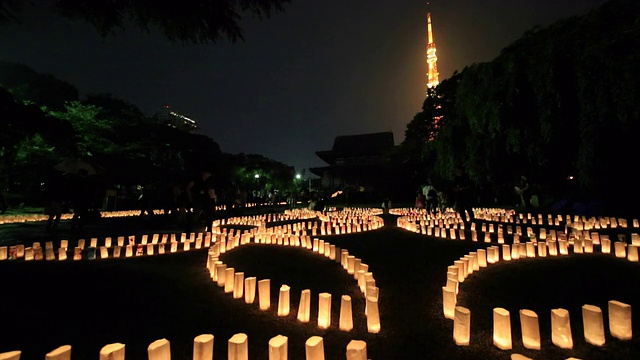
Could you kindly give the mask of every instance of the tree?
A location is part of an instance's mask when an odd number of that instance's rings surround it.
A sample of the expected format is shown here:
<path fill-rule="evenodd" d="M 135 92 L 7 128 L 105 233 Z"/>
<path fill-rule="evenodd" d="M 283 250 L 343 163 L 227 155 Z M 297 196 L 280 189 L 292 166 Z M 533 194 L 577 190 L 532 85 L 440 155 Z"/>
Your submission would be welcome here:
<path fill-rule="evenodd" d="M 89 23 L 103 36 L 114 34 L 116 30 L 132 25 L 147 31 L 153 28 L 159 29 L 165 37 L 174 42 L 189 43 L 214 43 L 222 38 L 226 38 L 233 42 L 244 39 L 242 29 L 239 24 L 241 19 L 241 13 L 250 13 L 262 18 L 271 16 L 272 13 L 284 11 L 283 5 L 290 0 L 211 0 L 191 2 L 187 4 L 168 1 L 123 0 L 116 1 L 98 0 L 71 1 L 67 0 L 48 0 L 44 6 L 63 17 Z M 21 8 L 30 0 L 0 0 L 0 23 L 18 19 Z"/>

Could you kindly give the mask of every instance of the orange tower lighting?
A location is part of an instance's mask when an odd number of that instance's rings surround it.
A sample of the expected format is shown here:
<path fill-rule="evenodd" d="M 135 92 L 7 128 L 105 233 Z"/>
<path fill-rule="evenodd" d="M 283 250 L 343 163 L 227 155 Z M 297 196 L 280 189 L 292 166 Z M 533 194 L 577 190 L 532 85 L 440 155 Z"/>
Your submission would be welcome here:
<path fill-rule="evenodd" d="M 427 87 L 430 88 L 439 85 L 437 65 L 436 46 L 433 40 L 432 24 L 431 19 L 431 14 L 429 11 L 427 14 L 427 28 L 428 32 L 427 55 L 427 60 L 428 70 L 427 74 L 428 78 Z"/>

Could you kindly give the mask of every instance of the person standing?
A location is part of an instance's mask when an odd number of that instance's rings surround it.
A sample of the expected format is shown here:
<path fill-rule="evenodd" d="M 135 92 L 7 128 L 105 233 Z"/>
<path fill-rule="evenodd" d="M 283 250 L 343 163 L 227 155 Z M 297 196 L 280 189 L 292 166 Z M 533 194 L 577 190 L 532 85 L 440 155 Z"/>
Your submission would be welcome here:
<path fill-rule="evenodd" d="M 438 192 L 432 184 L 430 177 L 422 188 L 422 191 L 425 198 L 425 208 L 430 212 L 435 212 L 438 207 Z"/>
<path fill-rule="evenodd" d="M 215 209 L 217 201 L 217 197 L 213 181 L 214 180 L 212 171 L 208 170 L 203 170 L 200 175 L 188 183 L 186 188 L 186 192 L 190 203 L 193 204 L 194 211 L 192 220 L 190 226 L 198 222 L 202 219 L 205 224 L 205 231 L 211 231 L 213 221 L 215 220 Z"/>
<path fill-rule="evenodd" d="M 526 175 L 521 175 L 518 184 L 515 188 L 516 194 L 518 194 L 520 198 L 520 203 L 524 208 L 527 212 L 531 210 L 531 185 Z"/>
<path fill-rule="evenodd" d="M 452 191 L 454 199 L 456 211 L 459 213 L 462 219 L 466 224 L 474 220 L 474 215 L 472 207 L 473 201 L 473 188 L 472 183 L 469 177 L 461 166 L 457 166 L 454 170 L 454 175 Z M 467 221 L 467 216 L 464 212 L 468 213 L 469 221 Z"/>
<path fill-rule="evenodd" d="M 45 229 L 45 233 L 55 235 L 57 232 L 61 217 L 64 211 L 64 203 L 68 197 L 68 193 L 67 178 L 62 174 L 56 172 L 50 176 L 48 180 L 44 184 L 43 194 L 46 205 L 45 204 L 44 212 L 48 217 Z"/>

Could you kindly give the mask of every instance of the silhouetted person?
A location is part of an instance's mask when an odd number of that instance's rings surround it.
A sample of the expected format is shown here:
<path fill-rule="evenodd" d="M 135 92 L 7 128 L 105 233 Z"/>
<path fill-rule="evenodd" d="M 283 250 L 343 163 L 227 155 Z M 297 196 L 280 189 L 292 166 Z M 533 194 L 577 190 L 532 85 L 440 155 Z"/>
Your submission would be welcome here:
<path fill-rule="evenodd" d="M 474 215 L 472 207 L 473 201 L 473 191 L 472 182 L 462 167 L 457 166 L 454 171 L 454 175 L 452 191 L 453 199 L 455 203 L 455 209 L 460 215 L 465 224 L 469 223 L 466 218 L 465 212 L 469 214 L 470 221 L 474 221 Z"/>
<path fill-rule="evenodd" d="M 186 192 L 190 203 L 193 204 L 193 217 L 188 226 L 188 230 L 191 231 L 191 226 L 202 219 L 205 224 L 205 231 L 211 231 L 212 223 L 215 219 L 215 208 L 217 200 L 217 197 L 213 182 L 213 173 L 208 170 L 204 170 L 200 175 L 188 183 L 186 188 Z"/>
<path fill-rule="evenodd" d="M 139 204 L 140 208 L 140 216 L 153 216 L 155 212 L 153 212 L 156 199 L 156 193 L 157 193 L 155 184 L 149 184 L 141 187 L 140 192 L 138 199 Z"/>
<path fill-rule="evenodd" d="M 520 203 L 526 211 L 532 211 L 531 198 L 532 194 L 530 182 L 526 175 L 521 175 L 518 183 L 515 187 L 516 194 L 518 194 L 520 199 Z"/>
<path fill-rule="evenodd" d="M 64 210 L 64 205 L 68 198 L 68 178 L 62 174 L 58 173 L 55 173 L 45 182 L 43 192 L 45 203 L 45 213 L 48 217 L 45 230 L 46 234 L 54 234 L 57 232 L 59 223 Z"/>
<path fill-rule="evenodd" d="M 71 177 L 69 185 L 71 202 L 73 209 L 73 216 L 71 220 L 71 229 L 76 231 L 81 229 L 87 222 L 93 194 L 93 187 L 87 171 L 86 169 L 80 169 L 77 175 Z"/>

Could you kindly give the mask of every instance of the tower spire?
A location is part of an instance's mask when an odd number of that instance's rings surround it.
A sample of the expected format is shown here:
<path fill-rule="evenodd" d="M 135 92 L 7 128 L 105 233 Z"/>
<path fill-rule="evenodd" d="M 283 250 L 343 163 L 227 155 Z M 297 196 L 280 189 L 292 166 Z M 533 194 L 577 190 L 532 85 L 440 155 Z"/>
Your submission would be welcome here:
<path fill-rule="evenodd" d="M 431 88 L 438 85 L 439 83 L 437 65 L 436 46 L 433 40 L 433 33 L 432 29 L 431 14 L 429 10 L 427 13 L 427 30 L 428 34 L 427 45 L 427 66 L 428 70 L 427 75 L 427 87 Z M 428 7 L 430 4 L 428 1 L 427 3 Z"/>

